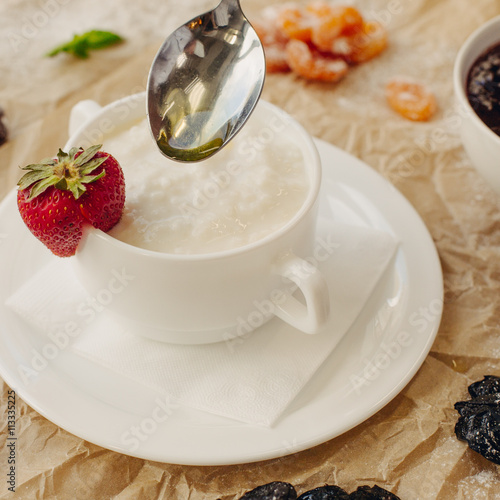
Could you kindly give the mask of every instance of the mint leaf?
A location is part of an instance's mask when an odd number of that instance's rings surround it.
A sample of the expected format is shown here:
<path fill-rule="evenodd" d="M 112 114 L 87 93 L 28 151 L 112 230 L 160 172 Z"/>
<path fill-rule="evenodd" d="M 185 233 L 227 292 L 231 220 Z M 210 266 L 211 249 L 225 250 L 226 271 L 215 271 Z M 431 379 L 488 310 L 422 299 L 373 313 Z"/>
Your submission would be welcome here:
<path fill-rule="evenodd" d="M 100 49 L 105 48 L 123 41 L 123 38 L 116 34 L 111 32 L 94 30 L 88 32 L 84 35 L 85 37 L 88 49 Z"/>
<path fill-rule="evenodd" d="M 60 45 L 56 47 L 46 54 L 48 57 L 52 57 L 62 52 L 66 52 L 80 59 L 85 59 L 89 57 L 89 50 L 96 50 L 106 48 L 121 42 L 125 40 L 122 37 L 112 32 L 97 30 L 92 30 L 80 35 L 75 35 L 71 41 Z"/>

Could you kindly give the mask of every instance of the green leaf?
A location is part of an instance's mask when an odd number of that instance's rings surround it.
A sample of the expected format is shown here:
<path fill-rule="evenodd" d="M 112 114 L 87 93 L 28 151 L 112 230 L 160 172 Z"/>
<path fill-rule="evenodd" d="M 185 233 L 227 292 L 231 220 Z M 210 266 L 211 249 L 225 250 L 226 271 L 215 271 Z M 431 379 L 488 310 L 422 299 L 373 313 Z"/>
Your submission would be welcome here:
<path fill-rule="evenodd" d="M 67 189 L 71 191 L 75 199 L 77 199 L 86 191 L 86 187 L 84 185 L 77 183 L 69 183 Z"/>
<path fill-rule="evenodd" d="M 30 164 L 22 169 L 27 171 L 18 182 L 19 190 L 30 189 L 29 200 L 31 200 L 44 192 L 49 186 L 54 186 L 58 189 L 65 191 L 70 191 L 77 200 L 86 190 L 85 184 L 92 183 L 105 176 L 105 172 L 104 168 L 99 174 L 93 174 L 94 171 L 108 160 L 109 155 L 95 157 L 102 145 L 101 144 L 92 146 L 85 150 L 81 148 L 74 147 L 67 153 L 59 149 L 57 156 L 57 160 L 47 159 L 43 164 Z M 75 158 L 76 153 L 80 153 L 76 160 Z"/>
<path fill-rule="evenodd" d="M 42 180 L 35 184 L 32 188 L 28 200 L 32 200 L 41 194 L 47 189 L 51 186 L 55 185 L 59 182 L 60 178 L 54 175 L 50 177 Z"/>
<path fill-rule="evenodd" d="M 73 42 L 68 49 L 67 52 L 71 54 L 80 59 L 85 59 L 89 57 L 87 43 L 85 39 L 82 34 L 82 37 L 75 37 Z"/>
<path fill-rule="evenodd" d="M 55 185 L 55 187 L 59 189 L 64 191 L 68 189 L 68 184 L 66 178 L 62 177 Z"/>
<path fill-rule="evenodd" d="M 92 30 L 79 35 L 74 35 L 73 39 L 69 42 L 64 43 L 56 47 L 46 54 L 48 57 L 52 57 L 62 52 L 66 52 L 80 59 L 87 59 L 89 50 L 96 50 L 106 48 L 121 42 L 125 40 L 120 36 L 112 32 L 97 30 Z"/>
<path fill-rule="evenodd" d="M 74 147 L 73 147 L 69 150 L 68 155 L 69 159 L 74 160 L 75 156 L 82 148 Z"/>
<path fill-rule="evenodd" d="M 29 165 L 24 166 L 26 167 L 21 167 L 21 170 L 52 170 L 52 168 L 55 164 L 55 161 L 51 161 L 50 163 L 32 163 Z"/>
<path fill-rule="evenodd" d="M 56 47 L 50 51 L 45 54 L 48 57 L 52 57 L 60 53 L 61 52 L 66 50 L 67 44 L 63 44 Z"/>
<path fill-rule="evenodd" d="M 42 160 L 42 162 L 34 164 L 30 164 L 24 167 L 21 167 L 21 170 L 39 170 L 45 168 L 49 168 L 54 165 L 55 165 L 55 161 L 52 159 L 44 159 L 46 160 Z"/>
<path fill-rule="evenodd" d="M 18 184 L 19 188 L 22 190 L 27 188 L 36 182 L 42 179 L 47 178 L 47 172 L 43 170 L 32 170 L 24 175 L 19 181 Z"/>
<path fill-rule="evenodd" d="M 105 176 L 106 172 L 103 170 L 98 174 L 94 176 L 85 176 L 81 179 L 81 183 L 84 184 L 88 184 L 96 181 L 101 178 Z"/>
<path fill-rule="evenodd" d="M 113 45 L 125 41 L 122 37 L 112 32 L 96 30 L 92 30 L 84 34 L 87 45 L 88 48 L 92 50 L 106 48 Z"/>
<path fill-rule="evenodd" d="M 82 153 L 78 156 L 74 162 L 75 166 L 79 166 L 85 163 L 93 158 L 102 146 L 102 144 L 98 144 L 100 145 L 94 145 L 82 151 Z M 71 150 L 70 153 L 71 155 Z"/>
<path fill-rule="evenodd" d="M 63 162 L 64 160 L 65 159 L 69 157 L 68 153 L 67 153 L 63 151 L 59 148 L 59 150 L 57 154 L 57 156 L 59 163 Z"/>
<path fill-rule="evenodd" d="M 78 55 L 76 54 L 82 51 L 78 49 L 81 44 L 79 35 L 74 35 L 73 39 L 69 42 L 64 43 L 56 47 L 45 55 L 52 57 L 62 52 L 70 53 L 78 57 L 82 57 L 82 55 Z M 83 56 L 86 57 L 86 55 Z"/>
<path fill-rule="evenodd" d="M 83 175 L 87 175 L 91 173 L 101 165 L 109 158 L 107 157 L 101 157 L 99 158 L 95 158 L 86 163 L 80 167 L 80 174 Z"/>

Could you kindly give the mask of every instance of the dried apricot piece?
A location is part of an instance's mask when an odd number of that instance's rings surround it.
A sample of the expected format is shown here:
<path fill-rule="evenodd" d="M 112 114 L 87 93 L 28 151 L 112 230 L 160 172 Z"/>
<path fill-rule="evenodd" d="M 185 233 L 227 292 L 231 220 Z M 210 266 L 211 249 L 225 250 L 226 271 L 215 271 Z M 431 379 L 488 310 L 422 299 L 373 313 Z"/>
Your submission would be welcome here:
<path fill-rule="evenodd" d="M 362 27 L 363 23 L 363 18 L 361 14 L 357 9 L 353 7 L 348 6 L 346 7 L 341 7 L 339 8 L 343 26 L 341 34 L 348 36 L 358 31 Z"/>
<path fill-rule="evenodd" d="M 315 46 L 323 51 L 332 52 L 332 46 L 336 39 L 341 36 L 349 36 L 359 32 L 363 25 L 363 18 L 357 9 L 353 7 L 337 6 L 330 7 L 328 12 L 326 6 L 317 5 L 315 8 L 318 16 L 318 22 L 314 25 L 311 35 L 311 39 Z"/>
<path fill-rule="evenodd" d="M 284 45 L 275 44 L 270 46 L 265 46 L 264 49 L 266 61 L 266 71 L 269 73 L 281 73 L 290 71 L 290 68 L 286 54 L 286 44 Z"/>
<path fill-rule="evenodd" d="M 325 17 L 331 13 L 332 9 L 332 5 L 326 1 L 320 0 L 316 0 L 308 3 L 305 7 L 306 11 L 314 15 L 319 18 Z"/>
<path fill-rule="evenodd" d="M 362 63 L 376 56 L 387 47 L 387 33 L 382 25 L 373 21 L 365 21 L 359 10 L 354 7 L 346 5 L 333 5 L 325 0 L 312 0 L 305 5 L 291 3 L 267 7 L 262 11 L 261 22 L 256 23 L 255 27 L 263 43 L 266 55 L 266 68 L 268 72 L 286 71 L 291 70 L 306 78 L 333 82 L 344 76 L 350 64 Z M 306 45 L 294 43 L 299 41 Z"/>
<path fill-rule="evenodd" d="M 277 19 L 283 9 L 283 6 L 270 6 L 263 9 L 257 19 L 252 20 L 252 24 L 263 44 L 269 43 L 273 43 L 277 41 L 282 42 L 287 42 L 290 38 L 279 29 Z"/>
<path fill-rule="evenodd" d="M 368 21 L 363 23 L 362 28 L 356 33 L 350 36 L 347 42 L 351 49 L 349 54 L 347 55 L 349 62 L 356 63 L 361 63 L 373 58 L 382 52 L 386 48 L 388 43 L 386 30 L 380 23 L 373 21 Z M 335 43 L 333 49 L 335 53 Z"/>
<path fill-rule="evenodd" d="M 286 45 L 289 39 L 279 30 L 276 24 L 277 11 L 266 9 L 261 19 L 255 20 L 252 24 L 263 45 L 266 58 L 266 69 L 268 73 L 281 72 L 285 72 L 290 70 L 286 56 Z"/>
<path fill-rule="evenodd" d="M 334 82 L 339 80 L 344 77 L 348 70 L 348 65 L 342 58 L 336 58 L 326 57 L 315 51 L 306 43 L 300 40 L 290 40 L 286 49 L 287 60 L 290 67 L 296 74 L 309 79 L 327 82 Z"/>
<path fill-rule="evenodd" d="M 313 28 L 311 35 L 311 39 L 314 45 L 321 50 L 330 52 L 334 41 L 339 37 L 342 31 L 342 19 L 337 15 L 329 15 L 326 17 Z"/>
<path fill-rule="evenodd" d="M 394 110 L 406 118 L 415 121 L 426 121 L 430 119 L 436 110 L 436 102 L 433 93 L 424 85 L 407 78 L 401 77 L 396 77 L 389 81 L 386 86 L 386 97 L 389 104 Z"/>
<path fill-rule="evenodd" d="M 307 42 L 311 41 L 312 27 L 311 15 L 304 9 L 299 6 L 290 6 L 284 8 L 278 13 L 277 22 L 278 29 L 284 34 L 290 38 L 300 40 Z"/>

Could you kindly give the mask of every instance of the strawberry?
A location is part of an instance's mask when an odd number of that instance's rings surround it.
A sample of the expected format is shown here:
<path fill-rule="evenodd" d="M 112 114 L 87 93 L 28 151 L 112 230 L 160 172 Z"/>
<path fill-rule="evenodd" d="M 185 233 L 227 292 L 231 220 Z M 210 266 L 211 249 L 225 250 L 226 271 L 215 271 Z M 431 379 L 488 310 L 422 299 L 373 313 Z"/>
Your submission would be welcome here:
<path fill-rule="evenodd" d="M 83 228 L 88 224 L 105 232 L 109 231 L 121 218 L 125 201 L 125 184 L 122 170 L 115 158 L 108 154 L 100 151 L 101 145 L 94 145 L 85 150 L 81 148 L 73 148 L 67 153 L 59 150 L 56 158 L 43 160 L 38 164 L 31 164 L 22 169 L 28 171 L 20 180 L 18 184 L 17 202 L 21 217 L 31 232 L 56 255 L 62 257 L 73 256 L 82 237 Z"/>

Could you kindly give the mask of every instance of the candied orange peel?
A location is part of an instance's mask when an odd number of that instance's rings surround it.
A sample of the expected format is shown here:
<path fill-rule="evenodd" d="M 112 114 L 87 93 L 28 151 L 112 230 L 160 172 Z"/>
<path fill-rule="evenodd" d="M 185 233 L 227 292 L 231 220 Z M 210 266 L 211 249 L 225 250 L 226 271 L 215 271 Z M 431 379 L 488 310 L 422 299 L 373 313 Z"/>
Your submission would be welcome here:
<path fill-rule="evenodd" d="M 358 10 L 352 7 L 335 6 L 330 8 L 329 12 L 318 18 L 318 22 L 312 31 L 312 41 L 318 49 L 327 52 L 336 53 L 334 46 L 336 40 L 340 37 L 349 37 L 356 34 L 362 29 L 363 23 L 363 19 Z"/>
<path fill-rule="evenodd" d="M 350 66 L 366 62 L 381 53 L 387 46 L 387 32 L 381 24 L 374 21 L 365 20 L 359 10 L 352 6 L 332 4 L 324 0 L 313 0 L 306 4 L 288 3 L 281 6 L 268 7 L 262 11 L 261 19 L 257 20 L 254 24 L 265 49 L 268 72 L 289 71 L 307 79 L 334 82 L 346 75 Z"/>
<path fill-rule="evenodd" d="M 282 33 L 290 39 L 300 40 L 308 43 L 311 39 L 313 23 L 310 15 L 305 9 L 298 7 L 285 7 L 278 12 L 277 21 L 277 27 Z"/>
<path fill-rule="evenodd" d="M 428 121 L 434 114 L 436 110 L 436 102 L 434 94 L 423 84 L 408 78 L 399 76 L 391 79 L 386 85 L 386 98 L 391 108 L 407 119 L 414 121 Z"/>
<path fill-rule="evenodd" d="M 262 19 L 252 23 L 265 49 L 266 63 L 266 71 L 270 73 L 283 72 L 291 71 L 286 57 L 286 46 L 290 38 L 284 36 L 273 21 L 268 19 Z"/>
<path fill-rule="evenodd" d="M 331 58 L 322 56 L 319 52 L 315 51 L 306 43 L 300 40 L 293 39 L 287 45 L 286 50 L 287 60 L 291 69 L 297 74 L 306 78 L 327 82 L 335 82 L 341 79 L 348 72 L 348 65 L 342 58 Z"/>

